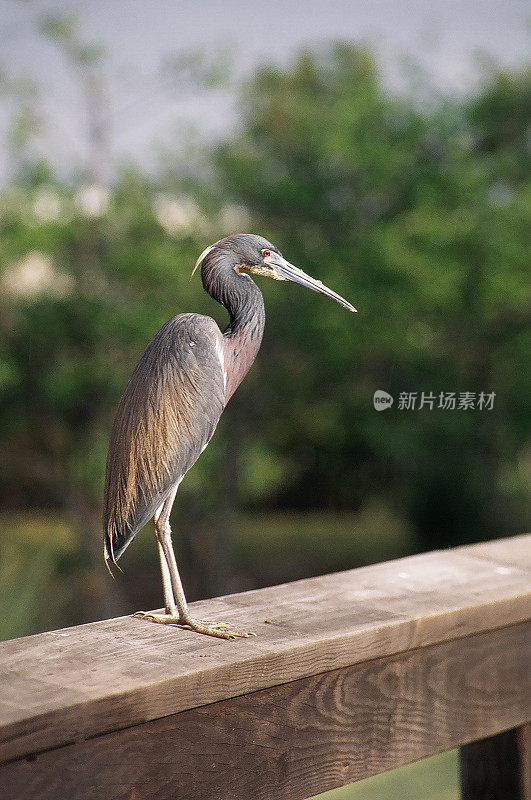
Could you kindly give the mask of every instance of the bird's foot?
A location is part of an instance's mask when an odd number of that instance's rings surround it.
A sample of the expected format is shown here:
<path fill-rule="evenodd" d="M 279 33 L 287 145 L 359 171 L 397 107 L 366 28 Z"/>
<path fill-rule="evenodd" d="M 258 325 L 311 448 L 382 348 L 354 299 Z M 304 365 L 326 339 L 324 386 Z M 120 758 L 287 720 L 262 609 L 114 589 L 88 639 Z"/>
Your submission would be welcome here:
<path fill-rule="evenodd" d="M 219 622 L 219 623 L 197 620 L 190 617 L 185 620 L 182 624 L 188 628 L 199 633 L 225 639 L 246 638 L 257 635 L 255 633 L 242 631 L 238 630 L 235 626 L 230 623 Z"/>
<path fill-rule="evenodd" d="M 165 613 L 138 611 L 133 614 L 133 617 L 150 621 L 162 624 L 180 624 L 180 616 L 167 612 Z"/>
<path fill-rule="evenodd" d="M 181 626 L 202 634 L 224 639 L 229 640 L 239 638 L 246 638 L 257 635 L 254 633 L 241 631 L 237 629 L 231 623 L 211 623 L 201 620 L 197 620 L 190 617 L 181 618 L 179 615 L 175 614 L 139 611 L 134 614 L 133 617 L 145 619 L 149 621 L 161 624 L 167 624 Z"/>

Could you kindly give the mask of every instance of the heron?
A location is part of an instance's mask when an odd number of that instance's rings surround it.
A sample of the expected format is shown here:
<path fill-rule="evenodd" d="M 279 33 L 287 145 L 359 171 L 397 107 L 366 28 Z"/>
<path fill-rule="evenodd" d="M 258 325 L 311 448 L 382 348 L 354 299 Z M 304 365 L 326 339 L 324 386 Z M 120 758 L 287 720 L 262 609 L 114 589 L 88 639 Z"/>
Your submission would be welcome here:
<path fill-rule="evenodd" d="M 296 283 L 333 300 L 352 312 L 357 310 L 342 297 L 283 258 L 279 250 L 263 237 L 253 234 L 235 234 L 222 239 L 206 248 L 198 258 L 192 273 L 200 266 L 204 290 L 229 312 L 229 324 L 222 332 L 212 317 L 186 312 L 170 319 L 156 334 L 145 350 L 133 372 L 119 403 L 112 428 L 106 466 L 103 519 L 105 560 L 108 566 L 115 564 L 139 531 L 152 519 L 160 562 L 165 613 L 139 612 L 135 615 L 154 622 L 179 626 L 210 636 L 227 639 L 253 635 L 226 623 L 211 623 L 193 618 L 188 607 L 172 543 L 170 515 L 179 485 L 210 441 L 225 407 L 253 363 L 260 347 L 265 325 L 264 298 L 250 274 Z"/>

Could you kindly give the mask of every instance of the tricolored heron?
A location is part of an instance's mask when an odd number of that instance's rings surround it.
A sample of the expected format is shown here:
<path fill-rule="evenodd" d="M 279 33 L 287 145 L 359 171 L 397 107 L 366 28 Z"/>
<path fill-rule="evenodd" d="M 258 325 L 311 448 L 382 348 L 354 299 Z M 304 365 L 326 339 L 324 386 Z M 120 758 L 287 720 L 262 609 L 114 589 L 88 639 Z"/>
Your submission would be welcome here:
<path fill-rule="evenodd" d="M 213 318 L 191 313 L 181 314 L 171 319 L 161 328 L 147 347 L 136 367 L 120 401 L 113 425 L 107 459 L 103 518 L 105 560 L 115 563 L 142 527 L 153 517 L 161 568 L 165 607 L 165 614 L 138 612 L 143 617 L 155 622 L 182 625 L 200 633 L 226 639 L 250 635 L 224 623 L 211 624 L 193 619 L 189 612 L 172 545 L 169 517 L 179 484 L 211 439 L 224 408 L 253 363 L 260 346 L 265 324 L 264 304 L 261 292 L 247 273 L 295 282 L 332 299 L 351 311 L 357 310 L 340 296 L 284 259 L 276 247 L 259 235 L 241 234 L 227 237 L 206 248 L 197 260 L 194 270 L 200 265 L 204 290 L 227 309 L 231 321 L 222 333 Z"/>

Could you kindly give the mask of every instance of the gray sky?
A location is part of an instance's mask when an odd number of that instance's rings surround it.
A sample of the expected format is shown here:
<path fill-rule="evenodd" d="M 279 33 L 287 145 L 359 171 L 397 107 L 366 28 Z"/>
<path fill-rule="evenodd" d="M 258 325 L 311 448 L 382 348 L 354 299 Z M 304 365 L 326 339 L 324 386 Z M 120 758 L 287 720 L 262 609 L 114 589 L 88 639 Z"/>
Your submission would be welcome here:
<path fill-rule="evenodd" d="M 261 62 L 289 62 L 300 47 L 335 40 L 372 43 L 390 85 L 401 86 L 399 63 L 404 57 L 422 65 L 437 88 L 451 92 L 468 91 L 478 81 L 477 53 L 487 54 L 506 66 L 519 64 L 529 58 L 529 7 L 525 0 L 343 0 L 269 0 L 266 4 L 241 0 L 98 0 L 85 0 L 84 4 L 61 0 L 0 0 L 0 65 L 11 76 L 27 75 L 36 79 L 42 87 L 42 110 L 45 123 L 40 149 L 69 171 L 83 165 L 86 154 L 85 110 L 75 76 L 56 46 L 37 33 L 41 14 L 78 11 L 81 34 L 87 42 L 103 44 L 107 52 L 106 80 L 112 115 L 111 140 L 113 160 L 130 159 L 150 166 L 155 145 L 176 143 L 179 131 L 195 126 L 209 137 L 217 137 L 229 130 L 237 115 L 234 96 L 227 92 L 204 95 L 199 98 L 165 90 L 157 74 L 163 58 L 193 47 L 208 52 L 225 47 L 231 52 L 236 74 L 242 78 Z M 0 98 L 0 181 L 5 181 L 9 167 L 4 135 L 9 125 L 10 105 Z"/>

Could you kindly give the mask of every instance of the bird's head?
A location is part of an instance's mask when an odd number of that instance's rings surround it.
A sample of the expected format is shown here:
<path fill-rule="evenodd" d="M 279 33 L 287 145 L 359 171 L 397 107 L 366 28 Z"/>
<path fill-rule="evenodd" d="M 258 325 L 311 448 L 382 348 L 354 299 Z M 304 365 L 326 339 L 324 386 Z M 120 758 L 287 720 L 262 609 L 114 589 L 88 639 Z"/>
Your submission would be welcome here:
<path fill-rule="evenodd" d="M 283 258 L 278 249 L 264 238 L 254 234 L 237 234 L 222 239 L 205 249 L 196 262 L 193 272 L 201 265 L 202 269 L 203 282 L 208 283 L 209 273 L 217 268 L 230 269 L 243 280 L 249 280 L 248 272 L 282 281 L 292 281 L 332 299 L 352 312 L 357 311 L 349 302 L 317 280 L 308 275 Z"/>

